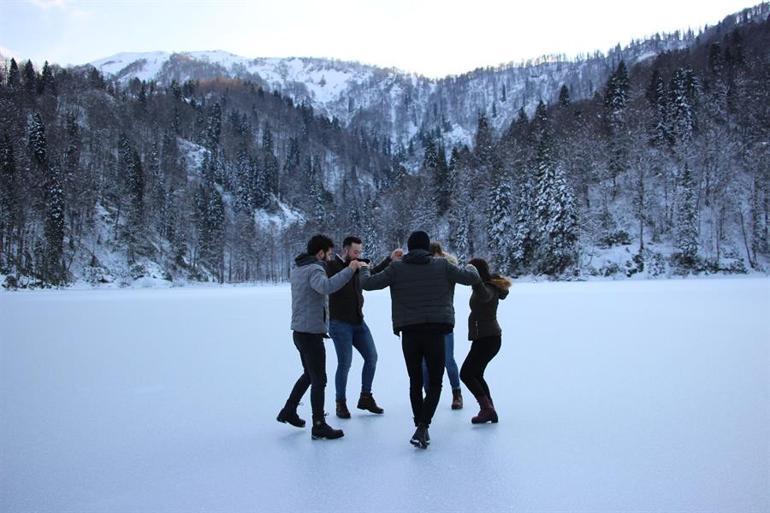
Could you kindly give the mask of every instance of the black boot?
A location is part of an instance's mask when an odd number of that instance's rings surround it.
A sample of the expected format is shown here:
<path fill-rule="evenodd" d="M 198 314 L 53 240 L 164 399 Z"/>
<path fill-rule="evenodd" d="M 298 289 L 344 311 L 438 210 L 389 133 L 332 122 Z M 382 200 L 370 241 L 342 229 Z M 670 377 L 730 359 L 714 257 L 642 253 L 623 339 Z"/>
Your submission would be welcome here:
<path fill-rule="evenodd" d="M 427 449 L 429 444 L 429 440 L 428 425 L 420 423 L 417 428 L 410 441 L 410 443 L 416 447 L 423 449 Z"/>
<path fill-rule="evenodd" d="M 357 406 L 358 409 L 366 410 L 376 414 L 380 414 L 384 413 L 384 409 L 380 408 L 377 404 L 371 393 L 362 392 L 359 399 Z"/>
<path fill-rule="evenodd" d="M 430 444 L 430 438 L 429 433 L 426 428 L 425 435 L 426 442 L 429 446 Z M 415 427 L 419 427 L 419 423 L 416 418 L 413 418 Z"/>
<path fill-rule="evenodd" d="M 336 417 L 344 419 L 350 419 L 351 415 L 347 407 L 345 398 L 342 400 L 336 400 Z"/>
<path fill-rule="evenodd" d="M 285 405 L 279 413 L 277 417 L 277 421 L 284 423 L 288 423 L 293 426 L 301 428 L 305 426 L 306 422 L 297 415 L 296 409 L 299 404 L 287 401 Z"/>
<path fill-rule="evenodd" d="M 314 418 L 313 425 L 311 432 L 311 437 L 313 440 L 322 439 L 337 439 L 344 436 L 344 432 L 341 430 L 335 429 L 331 427 L 325 422 L 325 417 Z"/>

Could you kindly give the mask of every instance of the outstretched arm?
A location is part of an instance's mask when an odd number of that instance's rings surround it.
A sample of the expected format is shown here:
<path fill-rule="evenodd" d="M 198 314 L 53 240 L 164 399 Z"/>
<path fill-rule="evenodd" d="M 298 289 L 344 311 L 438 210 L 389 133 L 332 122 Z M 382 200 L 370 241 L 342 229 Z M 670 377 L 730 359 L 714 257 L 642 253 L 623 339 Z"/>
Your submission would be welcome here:
<path fill-rule="evenodd" d="M 391 285 L 393 277 L 393 266 L 387 266 L 383 271 L 372 276 L 368 268 L 363 268 L 360 270 L 359 279 L 362 289 L 367 290 L 376 290 L 383 289 Z"/>
<path fill-rule="evenodd" d="M 389 265 L 391 261 L 390 255 L 384 259 L 378 264 L 372 268 L 371 269 L 371 274 L 373 275 L 378 274 L 386 269 Z"/>
<path fill-rule="evenodd" d="M 331 277 L 327 277 L 324 268 L 315 265 L 309 280 L 312 288 L 320 294 L 329 295 L 339 290 L 351 279 L 354 274 L 353 268 L 347 267 L 338 273 Z"/>
<path fill-rule="evenodd" d="M 472 265 L 468 264 L 463 268 L 454 265 L 447 261 L 447 273 L 448 277 L 451 282 L 466 285 L 472 285 L 481 282 L 481 279 L 476 268 Z"/>

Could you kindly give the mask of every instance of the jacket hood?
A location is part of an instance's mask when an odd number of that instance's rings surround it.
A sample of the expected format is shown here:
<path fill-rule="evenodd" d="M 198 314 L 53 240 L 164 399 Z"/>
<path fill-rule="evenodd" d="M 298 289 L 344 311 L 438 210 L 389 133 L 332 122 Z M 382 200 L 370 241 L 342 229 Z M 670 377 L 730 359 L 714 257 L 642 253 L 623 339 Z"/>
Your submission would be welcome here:
<path fill-rule="evenodd" d="M 314 255 L 310 255 L 306 253 L 302 253 L 295 257 L 295 262 L 298 267 L 309 265 L 313 263 L 319 263 L 323 266 L 323 262 L 318 261 Z"/>
<path fill-rule="evenodd" d="M 512 282 L 508 278 L 496 276 L 487 282 L 490 285 L 498 289 L 499 293 L 499 299 L 505 299 L 509 293 L 509 290 L 512 284 Z"/>
<path fill-rule="evenodd" d="M 411 264 L 426 264 L 430 262 L 432 258 L 431 254 L 428 250 L 420 249 L 415 249 L 409 251 L 402 259 L 404 263 Z"/>

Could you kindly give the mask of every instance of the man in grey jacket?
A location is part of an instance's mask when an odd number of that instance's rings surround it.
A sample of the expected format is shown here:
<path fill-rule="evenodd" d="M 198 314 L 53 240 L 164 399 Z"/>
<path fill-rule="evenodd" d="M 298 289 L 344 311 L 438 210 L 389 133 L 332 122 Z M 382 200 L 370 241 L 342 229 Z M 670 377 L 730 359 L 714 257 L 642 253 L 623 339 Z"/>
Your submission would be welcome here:
<path fill-rule="evenodd" d="M 454 324 L 453 296 L 455 284 L 473 285 L 481 280 L 475 267 L 468 265 L 463 269 L 442 258 L 433 258 L 429 250 L 430 238 L 424 231 L 415 231 L 408 238 L 408 253 L 399 262 L 392 262 L 382 273 L 371 275 L 368 269 L 361 269 L 360 282 L 364 290 L 375 290 L 390 287 L 393 329 L 396 334 L 402 333 L 402 348 L 410 382 L 410 398 L 416 430 L 410 442 L 417 447 L 426 448 L 429 442 L 428 428 L 439 402 L 445 362 L 444 335 L 452 331 Z M 423 397 L 423 380 L 421 367 L 423 358 L 427 363 L 429 384 L 427 396 Z"/>
<path fill-rule="evenodd" d="M 295 258 L 296 267 L 291 274 L 292 312 L 291 326 L 295 346 L 299 352 L 303 368 L 303 373 L 296 382 L 285 405 L 276 418 L 280 422 L 286 422 L 297 427 L 304 427 L 305 421 L 298 416 L 296 410 L 303 395 L 310 387 L 313 424 L 311 433 L 312 439 L 333 439 L 343 437 L 343 431 L 331 428 L 325 421 L 324 406 L 324 396 L 326 381 L 324 338 L 328 338 L 328 295 L 342 288 L 353 276 L 358 269 L 365 268 L 368 264 L 354 259 L 342 272 L 328 278 L 323 264 L 332 257 L 333 241 L 324 235 L 316 235 L 307 243 L 307 252 L 299 255 Z"/>

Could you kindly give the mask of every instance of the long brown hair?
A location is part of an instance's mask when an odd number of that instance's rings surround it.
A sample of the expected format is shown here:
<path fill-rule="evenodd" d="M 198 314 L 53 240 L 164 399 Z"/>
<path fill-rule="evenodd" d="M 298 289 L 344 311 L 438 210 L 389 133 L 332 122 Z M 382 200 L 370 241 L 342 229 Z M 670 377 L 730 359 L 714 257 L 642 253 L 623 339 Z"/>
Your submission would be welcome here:
<path fill-rule="evenodd" d="M 511 280 L 504 276 L 497 274 L 491 274 L 487 261 L 481 258 L 473 258 L 468 262 L 477 269 L 483 283 L 490 283 L 507 290 L 511 285 Z"/>
<path fill-rule="evenodd" d="M 431 241 L 429 250 L 434 257 L 445 258 L 455 265 L 458 261 L 456 257 L 450 253 L 444 251 L 440 242 L 436 241 Z"/>

